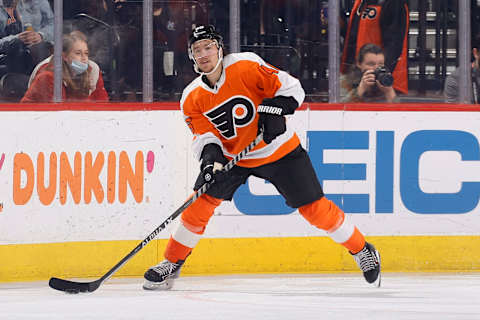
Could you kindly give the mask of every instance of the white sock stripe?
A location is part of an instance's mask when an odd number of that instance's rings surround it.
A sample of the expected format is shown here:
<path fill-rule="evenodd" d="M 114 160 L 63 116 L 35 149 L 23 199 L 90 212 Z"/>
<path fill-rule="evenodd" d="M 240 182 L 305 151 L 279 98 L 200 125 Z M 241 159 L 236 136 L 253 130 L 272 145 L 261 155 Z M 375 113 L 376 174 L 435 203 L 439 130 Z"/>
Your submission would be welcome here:
<path fill-rule="evenodd" d="M 334 231 L 328 234 L 332 239 L 333 240 L 338 243 L 343 243 L 349 240 L 352 235 L 353 235 L 355 226 L 351 223 L 347 215 L 346 214 L 343 223 Z"/>
<path fill-rule="evenodd" d="M 188 247 L 190 248 L 194 248 L 202 236 L 193 232 L 189 230 L 180 222 L 176 230 L 172 235 L 173 239 L 174 239 L 183 245 Z"/>

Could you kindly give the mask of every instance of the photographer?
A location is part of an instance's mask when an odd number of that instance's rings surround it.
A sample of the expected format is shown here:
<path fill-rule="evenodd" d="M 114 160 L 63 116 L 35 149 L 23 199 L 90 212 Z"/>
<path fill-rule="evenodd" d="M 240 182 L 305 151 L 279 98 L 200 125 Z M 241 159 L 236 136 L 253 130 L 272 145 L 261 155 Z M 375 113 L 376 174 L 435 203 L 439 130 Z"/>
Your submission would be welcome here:
<path fill-rule="evenodd" d="M 397 95 L 393 87 L 394 80 L 392 75 L 389 70 L 385 67 L 385 57 L 382 49 L 378 46 L 369 42 L 360 48 L 356 63 L 353 67 L 350 73 L 340 78 L 341 82 L 341 102 L 384 102 L 391 103 L 397 101 Z"/>
<path fill-rule="evenodd" d="M 350 12 L 347 30 L 345 38 L 340 70 L 343 75 L 348 71 L 348 66 L 352 65 L 359 52 L 359 48 L 368 43 L 372 43 L 381 47 L 385 56 L 385 64 L 392 73 L 395 80 L 394 89 L 404 94 L 408 94 L 408 70 L 407 63 L 409 23 L 409 12 L 407 0 L 348 0 L 354 4 Z"/>

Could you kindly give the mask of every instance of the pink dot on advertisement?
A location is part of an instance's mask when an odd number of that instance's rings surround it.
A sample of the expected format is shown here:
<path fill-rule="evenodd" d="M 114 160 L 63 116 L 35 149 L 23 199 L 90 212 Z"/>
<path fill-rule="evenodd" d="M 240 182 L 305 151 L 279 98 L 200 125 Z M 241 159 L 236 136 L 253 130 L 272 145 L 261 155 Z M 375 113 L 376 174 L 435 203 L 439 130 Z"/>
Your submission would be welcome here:
<path fill-rule="evenodd" d="M 2 155 L 0 159 L 0 170 L 2 169 L 5 158 L 5 154 L 3 152 Z"/>
<path fill-rule="evenodd" d="M 154 159 L 155 157 L 153 152 L 152 151 L 148 151 L 147 156 L 147 172 L 151 173 L 153 171 L 154 165 Z"/>

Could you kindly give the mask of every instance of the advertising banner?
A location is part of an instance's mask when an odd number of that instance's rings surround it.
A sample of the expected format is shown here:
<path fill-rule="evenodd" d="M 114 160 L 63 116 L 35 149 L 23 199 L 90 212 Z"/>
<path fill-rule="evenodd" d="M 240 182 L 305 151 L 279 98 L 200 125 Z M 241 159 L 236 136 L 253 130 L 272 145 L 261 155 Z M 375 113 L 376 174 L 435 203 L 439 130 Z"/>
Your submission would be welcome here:
<path fill-rule="evenodd" d="M 2 112 L 0 119 L 0 244 L 8 244 L 142 239 L 184 202 L 191 192 L 199 167 L 190 150 L 192 136 L 178 110 L 72 111 L 34 111 Z M 480 215 L 478 205 L 480 194 L 479 112 L 384 111 L 308 110 L 299 111 L 287 119 L 297 132 L 309 154 L 327 197 L 343 208 L 366 235 L 479 235 Z M 268 237 L 288 237 L 326 234 L 309 225 L 293 208 L 289 207 L 270 183 L 251 177 L 236 193 L 232 202 L 226 202 L 218 208 L 204 236 L 211 238 Z M 159 238 L 168 238 L 168 231 L 160 234 Z"/>

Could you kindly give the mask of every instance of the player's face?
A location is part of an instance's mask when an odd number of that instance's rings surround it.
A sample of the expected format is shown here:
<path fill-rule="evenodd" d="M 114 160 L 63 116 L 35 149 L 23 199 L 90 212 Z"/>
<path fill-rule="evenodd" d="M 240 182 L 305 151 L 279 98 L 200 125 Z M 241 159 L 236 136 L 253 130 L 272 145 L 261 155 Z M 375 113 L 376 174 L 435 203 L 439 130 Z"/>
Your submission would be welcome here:
<path fill-rule="evenodd" d="M 384 62 L 385 58 L 384 59 L 384 54 L 380 54 L 369 53 L 365 54 L 362 63 L 358 62 L 357 65 L 362 72 L 364 72 L 368 70 L 374 70 L 379 67 L 384 66 Z"/>
<path fill-rule="evenodd" d="M 192 46 L 192 52 L 196 62 L 199 68 L 202 72 L 208 73 L 214 69 L 218 61 L 218 49 L 215 41 L 206 39 L 195 42 Z"/>

